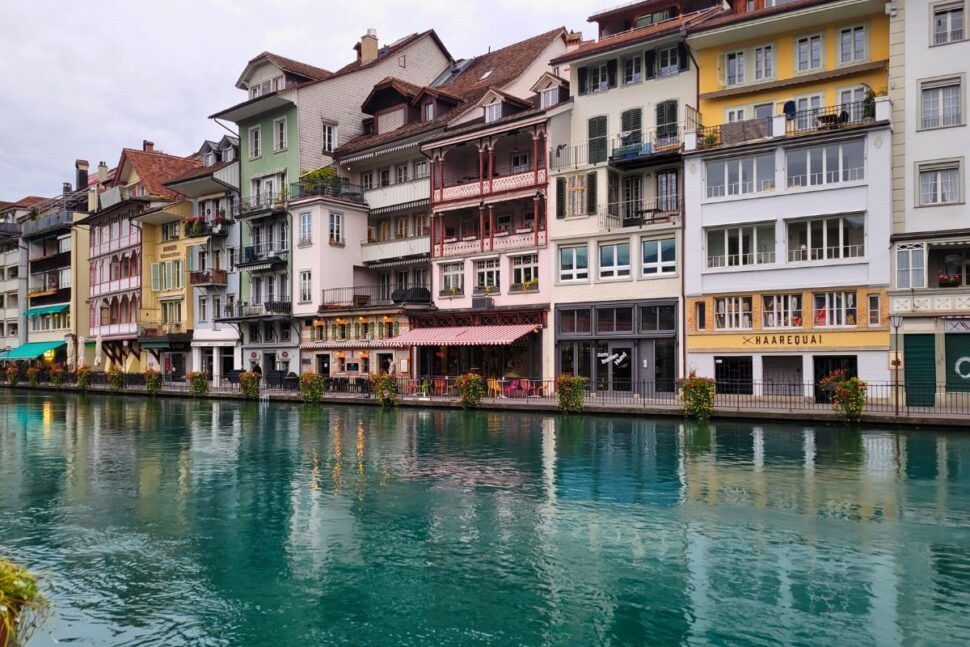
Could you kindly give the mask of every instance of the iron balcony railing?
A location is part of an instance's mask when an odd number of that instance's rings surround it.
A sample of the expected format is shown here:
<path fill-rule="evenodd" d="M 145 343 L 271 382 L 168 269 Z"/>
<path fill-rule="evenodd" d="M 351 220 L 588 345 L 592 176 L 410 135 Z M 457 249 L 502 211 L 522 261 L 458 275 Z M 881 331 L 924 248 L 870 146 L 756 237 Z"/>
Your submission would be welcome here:
<path fill-rule="evenodd" d="M 786 134 L 789 135 L 820 131 L 837 130 L 842 128 L 856 126 L 875 121 L 875 104 L 871 101 L 860 101 L 798 111 L 790 115 L 786 124 Z"/>
<path fill-rule="evenodd" d="M 287 198 L 286 191 L 280 192 L 262 192 L 258 194 L 249 196 L 240 200 L 239 211 L 240 215 L 244 215 L 255 212 L 276 208 L 282 209 Z"/>
<path fill-rule="evenodd" d="M 670 127 L 651 131 L 635 131 L 621 135 L 610 140 L 609 145 L 610 152 L 609 161 L 614 164 L 623 163 L 650 158 L 656 155 L 680 152 L 683 142 L 683 128 L 675 125 Z"/>
<path fill-rule="evenodd" d="M 230 227 L 234 221 L 232 218 L 216 216 L 209 218 L 197 216 L 190 218 L 186 218 L 183 223 L 186 237 L 205 236 L 212 236 L 223 237 L 228 235 Z"/>
<path fill-rule="evenodd" d="M 361 186 L 343 182 L 342 178 L 331 178 L 327 179 L 307 179 L 290 184 L 290 200 L 313 197 L 328 197 L 352 202 L 360 204 L 364 204 L 364 190 Z"/>
<path fill-rule="evenodd" d="M 682 202 L 680 196 L 665 196 L 636 200 L 629 200 L 611 203 L 607 207 L 604 224 L 606 229 L 611 229 L 623 227 L 642 226 L 672 223 L 673 219 L 682 214 Z"/>
<path fill-rule="evenodd" d="M 286 241 L 266 241 L 243 247 L 243 252 L 242 263 L 256 263 L 260 262 L 282 260 L 288 252 L 288 245 Z"/>
<path fill-rule="evenodd" d="M 292 312 L 292 301 L 280 301 L 274 300 L 250 303 L 248 302 L 242 302 L 225 306 L 223 319 L 234 319 L 254 317 L 279 316 L 289 316 Z"/>
<path fill-rule="evenodd" d="M 384 286 L 357 286 L 323 289 L 322 294 L 321 308 L 345 308 L 379 306 L 409 303 L 431 303 L 431 295 L 429 286 L 421 284 L 398 287 Z"/>

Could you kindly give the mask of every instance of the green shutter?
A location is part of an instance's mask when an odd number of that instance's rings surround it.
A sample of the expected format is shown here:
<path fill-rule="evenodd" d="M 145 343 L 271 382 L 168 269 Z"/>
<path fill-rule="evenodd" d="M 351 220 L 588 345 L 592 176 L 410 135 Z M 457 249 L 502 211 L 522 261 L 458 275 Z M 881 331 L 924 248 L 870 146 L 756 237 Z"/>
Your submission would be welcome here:
<path fill-rule="evenodd" d="M 607 61 L 607 65 L 608 87 L 613 88 L 617 87 L 617 59 L 612 59 Z"/>
<path fill-rule="evenodd" d="M 586 209 L 588 215 L 593 215 L 596 213 L 597 205 L 597 172 L 592 172 L 587 174 L 587 181 L 586 192 L 587 202 Z"/>
<path fill-rule="evenodd" d="M 160 291 L 160 269 L 158 263 L 151 263 L 151 289 L 154 291 Z"/>
<path fill-rule="evenodd" d="M 360 337 L 360 326 L 359 322 L 355 322 L 354 325 L 354 339 L 359 341 Z"/>
<path fill-rule="evenodd" d="M 623 138 L 623 145 L 629 145 L 641 143 L 642 119 L 642 109 L 638 108 L 634 108 L 621 113 L 621 131 L 627 134 Z"/>
<path fill-rule="evenodd" d="M 588 159 L 589 163 L 597 163 L 605 161 L 607 156 L 607 119 L 604 115 L 588 119 Z"/>
<path fill-rule="evenodd" d="M 583 95 L 587 94 L 588 88 L 588 67 L 582 67 L 578 69 L 578 82 L 579 86 L 578 93 L 579 95 Z"/>
<path fill-rule="evenodd" d="M 903 335 L 903 349 L 905 390 L 906 402 L 908 406 L 933 406 L 935 402 L 936 380 L 935 353 L 935 336 L 930 333 L 920 335 Z"/>
<path fill-rule="evenodd" d="M 331 324 L 331 338 L 335 340 L 337 339 L 337 325 L 338 324 L 335 323 Z"/>
<path fill-rule="evenodd" d="M 948 392 L 970 392 L 970 334 L 946 334 L 945 339 L 946 375 L 946 386 Z"/>
<path fill-rule="evenodd" d="M 645 68 L 644 74 L 646 79 L 653 79 L 656 75 L 656 51 L 651 49 L 645 52 L 645 58 L 644 62 Z"/>
<path fill-rule="evenodd" d="M 396 321 L 395 321 L 393 325 L 393 334 L 396 338 L 400 333 L 400 323 Z"/>
<path fill-rule="evenodd" d="M 562 177 L 556 178 L 556 219 L 564 219 L 566 212 L 566 179 Z"/>

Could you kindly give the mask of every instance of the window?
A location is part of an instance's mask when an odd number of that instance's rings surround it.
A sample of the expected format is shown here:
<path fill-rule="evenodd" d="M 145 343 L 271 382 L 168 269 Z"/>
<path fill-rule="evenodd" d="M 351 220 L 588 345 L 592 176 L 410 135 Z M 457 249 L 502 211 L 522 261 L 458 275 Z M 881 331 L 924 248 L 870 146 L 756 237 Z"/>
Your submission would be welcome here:
<path fill-rule="evenodd" d="M 369 171 L 361 173 L 361 185 L 364 190 L 369 190 L 373 188 L 374 180 L 374 175 L 372 171 Z"/>
<path fill-rule="evenodd" d="M 222 152 L 222 161 L 225 162 L 233 161 L 235 157 L 235 150 L 231 147 L 227 147 Z"/>
<path fill-rule="evenodd" d="M 745 110 L 742 106 L 741 108 L 735 108 L 726 110 L 727 120 L 728 123 L 732 123 L 742 121 L 745 119 L 744 112 L 745 114 Z"/>
<path fill-rule="evenodd" d="M 261 126 L 255 126 L 250 128 L 249 129 L 249 159 L 254 159 L 261 156 Z"/>
<path fill-rule="evenodd" d="M 816 129 L 818 123 L 816 118 L 821 107 L 821 95 L 811 95 L 813 96 L 801 97 L 796 100 L 796 120 L 794 128 L 799 131 L 809 129 Z"/>
<path fill-rule="evenodd" d="M 425 236 L 429 234 L 428 216 L 424 214 L 416 214 L 414 222 L 415 234 L 417 236 Z"/>
<path fill-rule="evenodd" d="M 559 311 L 560 332 L 566 334 L 582 334 L 591 332 L 591 313 L 589 309 L 569 309 Z"/>
<path fill-rule="evenodd" d="M 726 64 L 725 75 L 726 73 L 725 85 L 730 86 L 738 85 L 744 83 L 744 51 L 739 51 L 725 54 Z"/>
<path fill-rule="evenodd" d="M 796 44 L 796 67 L 797 71 L 801 72 L 820 69 L 822 66 L 822 44 L 820 35 L 814 35 L 797 39 Z"/>
<path fill-rule="evenodd" d="M 787 165 L 787 186 L 790 188 L 822 185 L 861 180 L 865 178 L 864 165 L 864 139 L 855 141 L 830 144 L 786 151 Z"/>
<path fill-rule="evenodd" d="M 329 239 L 331 244 L 343 244 L 342 213 L 330 212 L 329 216 Z"/>
<path fill-rule="evenodd" d="M 803 326 L 802 313 L 802 297 L 798 294 L 782 294 L 778 295 L 763 295 L 762 326 L 769 329 L 788 328 L 797 328 Z"/>
<path fill-rule="evenodd" d="M 180 289 L 183 287 L 182 264 L 181 260 L 151 263 L 151 280 L 152 290 L 157 291 L 162 291 L 174 289 Z"/>
<path fill-rule="evenodd" d="M 442 292 L 457 294 L 463 294 L 464 290 L 464 263 L 450 263 L 442 265 Z"/>
<path fill-rule="evenodd" d="M 179 239 L 179 229 L 180 223 L 176 220 L 175 222 L 163 223 L 161 227 L 161 237 L 163 242 Z"/>
<path fill-rule="evenodd" d="M 902 244 L 897 247 L 896 258 L 896 288 L 925 288 L 925 248 L 919 244 Z"/>
<path fill-rule="evenodd" d="M 414 179 L 421 179 L 429 177 L 429 168 L 427 160 L 420 160 L 414 162 Z"/>
<path fill-rule="evenodd" d="M 750 329 L 752 325 L 752 298 L 748 296 L 743 297 L 735 296 L 733 297 L 722 297 L 714 299 L 715 313 L 715 329 L 722 330 Z"/>
<path fill-rule="evenodd" d="M 499 258 L 477 260 L 475 263 L 476 277 L 476 290 L 490 292 L 498 289 L 500 285 L 500 269 Z"/>
<path fill-rule="evenodd" d="M 538 286 L 538 254 L 533 253 L 511 257 L 512 279 L 512 287 L 519 286 L 525 289 L 527 285 Z"/>
<path fill-rule="evenodd" d="M 529 153 L 523 153 L 513 153 L 511 156 L 511 169 L 512 173 L 520 173 L 530 170 Z"/>
<path fill-rule="evenodd" d="M 423 105 L 423 117 L 425 122 L 432 121 L 435 117 L 435 106 L 433 102 L 429 102 Z"/>
<path fill-rule="evenodd" d="M 407 164 L 400 164 L 395 167 L 396 175 L 396 184 L 405 183 L 409 181 L 408 173 L 409 169 Z"/>
<path fill-rule="evenodd" d="M 851 215 L 788 222 L 788 262 L 813 261 L 863 257 L 865 253 L 865 217 L 861 215 Z"/>
<path fill-rule="evenodd" d="M 203 166 L 207 167 L 212 166 L 215 162 L 215 155 L 212 151 L 207 151 L 203 156 Z"/>
<path fill-rule="evenodd" d="M 300 214 L 300 238 L 299 245 L 308 245 L 312 243 L 312 212 L 304 212 Z"/>
<path fill-rule="evenodd" d="M 407 216 L 396 219 L 395 224 L 395 238 L 399 239 L 408 238 L 409 221 Z"/>
<path fill-rule="evenodd" d="M 588 248 L 585 244 L 578 246 L 559 247 L 559 280 L 564 282 L 567 281 L 584 281 L 588 279 Z"/>
<path fill-rule="evenodd" d="M 182 322 L 181 311 L 182 301 L 167 301 L 161 303 L 161 319 L 163 324 L 178 324 Z"/>
<path fill-rule="evenodd" d="M 814 294 L 814 327 L 852 326 L 856 325 L 856 296 L 854 292 L 827 292 Z"/>
<path fill-rule="evenodd" d="M 200 296 L 198 303 L 198 321 L 203 322 L 208 321 L 208 315 L 207 311 L 208 305 L 208 298 L 204 296 Z"/>
<path fill-rule="evenodd" d="M 385 187 L 390 185 L 390 168 L 385 168 L 378 171 L 379 177 L 379 187 Z"/>
<path fill-rule="evenodd" d="M 560 91 L 559 87 L 554 85 L 541 91 L 540 96 L 540 104 L 542 108 L 548 108 L 555 105 L 559 102 L 559 95 Z"/>
<path fill-rule="evenodd" d="M 961 77 L 922 82 L 921 86 L 920 119 L 921 129 L 929 129 L 961 125 L 963 121 L 963 102 Z"/>
<path fill-rule="evenodd" d="M 842 90 L 838 92 L 840 111 L 845 111 L 852 121 L 861 121 L 866 115 L 866 107 L 865 103 L 867 91 L 865 87 L 861 86 Z"/>
<path fill-rule="evenodd" d="M 679 66 L 678 47 L 672 47 L 660 49 L 657 53 L 659 72 L 659 76 L 663 77 L 675 75 L 679 72 Z"/>
<path fill-rule="evenodd" d="M 774 190 L 775 186 L 775 156 L 773 152 L 763 155 L 707 162 L 706 166 L 707 172 L 707 197 L 712 198 L 763 192 Z"/>
<path fill-rule="evenodd" d="M 709 230 L 707 234 L 707 268 L 718 268 L 769 264 L 775 262 L 775 223 L 762 224 Z"/>
<path fill-rule="evenodd" d="M 641 241 L 642 253 L 642 276 L 648 277 L 660 274 L 668 274 L 677 272 L 676 259 L 676 246 L 674 237 L 657 240 L 645 240 Z"/>
<path fill-rule="evenodd" d="M 488 123 L 498 120 L 502 117 L 502 102 L 497 100 L 484 106 L 485 122 Z"/>
<path fill-rule="evenodd" d="M 323 124 L 322 129 L 322 149 L 324 153 L 332 153 L 338 145 L 337 140 L 337 126 L 330 124 Z"/>
<path fill-rule="evenodd" d="M 938 45 L 964 40 L 964 3 L 961 1 L 942 4 L 933 8 L 933 44 Z"/>
<path fill-rule="evenodd" d="M 311 302 L 312 298 L 311 294 L 312 290 L 311 273 L 310 271 L 301 271 L 300 276 L 300 303 L 307 303 Z"/>
<path fill-rule="evenodd" d="M 609 87 L 609 83 L 608 66 L 605 64 L 589 67 L 589 93 L 598 93 L 607 91 Z"/>
<path fill-rule="evenodd" d="M 674 331 L 676 328 L 676 306 L 672 304 L 667 305 L 660 305 L 642 306 L 640 309 L 640 330 L 644 332 L 659 331 Z"/>
<path fill-rule="evenodd" d="M 838 59 L 840 64 L 849 64 L 863 62 L 868 59 L 867 50 L 867 33 L 865 27 L 860 25 L 852 27 L 842 28 L 839 33 L 839 48 Z"/>
<path fill-rule="evenodd" d="M 585 215 L 588 213 L 587 208 L 587 186 L 588 174 L 574 174 L 567 177 L 567 207 L 566 216 L 573 216 Z"/>
<path fill-rule="evenodd" d="M 927 206 L 949 204 L 954 204 L 962 202 L 961 178 L 962 174 L 962 163 L 958 160 L 945 162 L 920 164 L 918 167 L 919 171 L 919 185 L 920 189 L 918 206 Z"/>
<path fill-rule="evenodd" d="M 596 323 L 597 333 L 612 333 L 633 332 L 633 307 L 598 307 L 596 310 Z"/>
<path fill-rule="evenodd" d="M 616 243 L 605 243 L 599 245 L 599 278 L 604 279 L 630 277 L 630 246 L 628 242 L 618 242 Z"/>
<path fill-rule="evenodd" d="M 656 120 L 656 141 L 658 146 L 662 146 L 675 145 L 679 144 L 677 116 L 678 110 L 678 104 L 677 100 L 666 100 L 656 104 L 655 108 Z"/>
<path fill-rule="evenodd" d="M 642 79 L 642 59 L 639 55 L 624 59 L 623 64 L 623 81 L 624 85 L 629 85 L 639 83 Z"/>
<path fill-rule="evenodd" d="M 756 81 L 766 80 L 774 78 L 774 52 L 773 45 L 768 44 L 754 49 L 755 68 L 754 73 Z"/>
<path fill-rule="evenodd" d="M 607 157 L 607 119 L 604 115 L 588 119 L 588 159 L 589 163 L 593 164 L 606 161 Z"/>
<path fill-rule="evenodd" d="M 877 326 L 881 324 L 880 301 L 880 295 L 876 294 L 869 294 L 867 298 L 868 304 L 868 324 L 871 326 Z"/>
<path fill-rule="evenodd" d="M 273 143 L 274 151 L 281 151 L 287 149 L 287 122 L 285 117 L 273 121 Z"/>

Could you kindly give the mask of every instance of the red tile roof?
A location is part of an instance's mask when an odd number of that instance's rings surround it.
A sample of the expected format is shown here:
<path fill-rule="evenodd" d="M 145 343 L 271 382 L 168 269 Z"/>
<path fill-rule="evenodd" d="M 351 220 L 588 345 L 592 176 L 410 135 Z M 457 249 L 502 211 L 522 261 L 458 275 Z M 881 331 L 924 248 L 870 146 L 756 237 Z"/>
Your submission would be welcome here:
<path fill-rule="evenodd" d="M 373 147 L 408 138 L 443 127 L 460 113 L 476 103 L 490 89 L 504 87 L 519 77 L 557 37 L 564 37 L 566 28 L 561 27 L 477 57 L 450 83 L 436 88 L 424 88 L 423 92 L 436 93 L 461 101 L 459 105 L 428 122 L 413 122 L 388 133 L 362 134 L 337 149 L 336 157 L 343 157 Z M 488 77 L 481 78 L 489 71 Z"/>
<path fill-rule="evenodd" d="M 185 158 L 158 152 L 147 152 L 136 149 L 124 148 L 117 168 L 122 168 L 126 160 L 132 165 L 142 185 L 150 196 L 156 196 L 169 200 L 179 200 L 179 194 L 164 186 L 165 182 L 202 166 L 201 160 L 196 156 Z"/>
<path fill-rule="evenodd" d="M 603 38 L 597 41 L 589 41 L 582 44 L 577 48 L 550 61 L 553 65 L 572 61 L 658 38 L 679 32 L 722 12 L 722 8 L 714 7 L 678 16 L 668 20 L 644 27 L 633 29 Z"/>
<path fill-rule="evenodd" d="M 237 160 L 230 161 L 219 162 L 208 166 L 202 166 L 197 168 L 193 168 L 182 174 L 165 180 L 164 185 L 169 185 L 194 179 L 205 177 L 214 173 L 219 170 L 228 166 Z"/>
<path fill-rule="evenodd" d="M 30 207 L 35 206 L 43 202 L 46 202 L 49 198 L 42 197 L 38 196 L 27 196 L 16 202 L 11 205 L 17 207 L 22 208 L 26 208 Z"/>
<path fill-rule="evenodd" d="M 362 64 L 359 60 L 346 65 L 335 72 L 333 76 L 337 76 L 346 74 L 370 67 L 392 55 L 393 55 L 417 41 L 426 36 L 431 36 L 441 50 L 450 61 L 451 55 L 438 36 L 434 29 L 430 29 L 423 32 L 411 34 L 402 38 L 388 46 L 382 47 L 378 50 L 378 58 L 366 64 Z"/>
<path fill-rule="evenodd" d="M 702 32 L 726 25 L 730 25 L 788 12 L 807 7 L 835 2 L 840 0 L 793 0 L 787 3 L 749 12 L 736 13 L 730 9 L 718 11 L 716 15 L 710 16 L 701 22 L 695 23 L 690 28 L 691 33 Z"/>
<path fill-rule="evenodd" d="M 291 59 L 268 51 L 264 51 L 249 61 L 250 65 L 255 62 L 264 57 L 282 70 L 288 72 L 309 78 L 313 80 L 320 80 L 333 76 L 333 73 L 325 69 L 314 66 Z"/>

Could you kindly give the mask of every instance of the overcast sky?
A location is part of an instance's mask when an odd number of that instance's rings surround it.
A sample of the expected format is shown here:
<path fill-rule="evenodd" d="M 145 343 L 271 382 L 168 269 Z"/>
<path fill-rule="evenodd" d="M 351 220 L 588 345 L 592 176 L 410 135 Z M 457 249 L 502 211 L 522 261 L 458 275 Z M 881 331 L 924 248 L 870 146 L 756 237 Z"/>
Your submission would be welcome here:
<path fill-rule="evenodd" d="M 593 26 L 585 21 L 590 14 L 615 4 L 609 0 L 491 0 L 487 3 L 450 0 L 269 0 L 249 3 L 230 0 L 167 0 L 163 3 L 107 0 L 68 2 L 57 0 L 0 0 L 0 80 L 0 200 L 16 200 L 26 195 L 50 196 L 59 193 L 62 182 L 74 180 L 74 159 L 88 159 L 93 169 L 101 159 L 114 166 L 123 147 L 140 147 L 143 139 L 154 140 L 157 149 L 184 156 L 196 150 L 205 138 L 216 139 L 225 132 L 206 116 L 246 98 L 233 86 L 248 59 L 267 50 L 333 71 L 354 59 L 353 46 L 368 27 L 376 28 L 382 46 L 412 32 L 434 28 L 455 58 L 465 58 L 560 26 L 583 30 L 585 38 L 593 37 Z"/>

